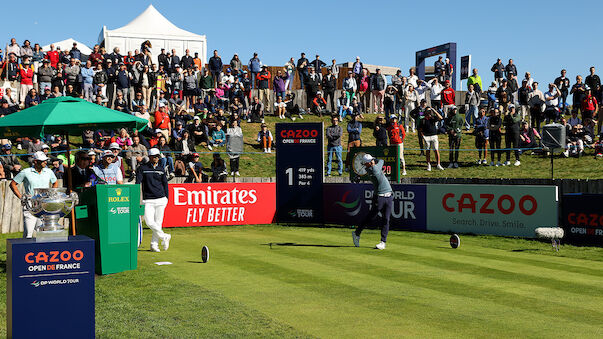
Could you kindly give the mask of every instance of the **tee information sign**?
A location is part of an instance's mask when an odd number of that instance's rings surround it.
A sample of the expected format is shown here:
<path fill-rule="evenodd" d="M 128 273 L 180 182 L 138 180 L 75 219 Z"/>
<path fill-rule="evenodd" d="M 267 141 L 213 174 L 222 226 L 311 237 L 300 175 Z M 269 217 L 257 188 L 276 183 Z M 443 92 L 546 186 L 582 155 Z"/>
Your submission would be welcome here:
<path fill-rule="evenodd" d="M 300 222 L 321 223 L 323 219 L 323 173 L 324 163 L 323 132 L 323 123 L 276 123 L 276 130 L 276 218 L 277 222 Z"/>
<path fill-rule="evenodd" d="M 95 287 L 94 267 L 95 263 L 94 240 L 83 235 L 69 236 L 69 241 L 47 242 L 38 242 L 34 239 L 7 239 L 7 337 L 12 338 L 95 338 Z"/>

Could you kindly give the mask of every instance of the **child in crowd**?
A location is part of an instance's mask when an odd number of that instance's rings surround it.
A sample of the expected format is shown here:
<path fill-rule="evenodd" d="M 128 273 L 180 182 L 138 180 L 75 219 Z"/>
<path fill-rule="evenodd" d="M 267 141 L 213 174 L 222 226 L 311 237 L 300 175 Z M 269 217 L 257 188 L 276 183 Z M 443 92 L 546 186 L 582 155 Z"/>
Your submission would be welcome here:
<path fill-rule="evenodd" d="M 258 133 L 257 137 L 257 141 L 260 143 L 260 147 L 262 148 L 264 153 L 271 153 L 271 147 L 273 139 L 272 134 L 265 123 L 261 123 L 261 129 Z"/>

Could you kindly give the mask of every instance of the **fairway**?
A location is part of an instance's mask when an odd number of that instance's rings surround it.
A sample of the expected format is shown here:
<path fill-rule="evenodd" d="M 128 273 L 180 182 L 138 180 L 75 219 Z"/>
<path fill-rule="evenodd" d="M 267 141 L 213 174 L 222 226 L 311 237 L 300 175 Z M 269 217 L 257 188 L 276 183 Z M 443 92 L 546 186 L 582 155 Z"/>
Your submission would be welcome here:
<path fill-rule="evenodd" d="M 439 337 L 545 337 L 553 333 L 556 337 L 594 338 L 603 336 L 603 250 L 599 248 L 582 248 L 563 246 L 560 253 L 552 253 L 550 244 L 535 241 L 483 236 L 461 236 L 461 247 L 455 250 L 450 248 L 447 235 L 391 231 L 385 251 L 372 250 L 379 237 L 376 230 L 368 230 L 362 235 L 360 248 L 353 247 L 350 228 L 306 228 L 275 226 L 244 226 L 168 229 L 173 236 L 169 252 L 154 253 L 147 250 L 150 232 L 144 232 L 144 249 L 139 249 L 139 268 L 135 271 L 97 277 L 97 333 L 99 337 Z M 201 263 L 201 245 L 210 247 L 211 259 L 207 264 Z M 173 265 L 157 266 L 154 262 L 171 261 Z"/>

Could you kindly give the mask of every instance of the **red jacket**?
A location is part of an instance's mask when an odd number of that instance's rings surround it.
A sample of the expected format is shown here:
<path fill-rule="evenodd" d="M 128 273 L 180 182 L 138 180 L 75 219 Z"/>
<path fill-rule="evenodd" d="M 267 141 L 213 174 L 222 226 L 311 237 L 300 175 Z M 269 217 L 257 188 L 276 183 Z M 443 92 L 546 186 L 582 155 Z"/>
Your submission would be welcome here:
<path fill-rule="evenodd" d="M 19 66 L 21 79 L 21 84 L 26 85 L 33 85 L 33 77 L 34 75 L 33 66 L 28 66 L 30 67 L 25 68 L 21 65 Z"/>
<path fill-rule="evenodd" d="M 585 97 L 582 103 L 582 110 L 584 111 L 588 110 L 589 111 L 594 111 L 596 107 L 597 103 L 597 101 L 595 97 L 591 95 Z"/>
<path fill-rule="evenodd" d="M 322 97 L 319 98 L 318 96 L 313 99 L 313 103 L 314 105 L 319 107 L 324 106 L 328 105 L 327 104 L 326 100 Z"/>
<path fill-rule="evenodd" d="M 441 93 L 441 100 L 443 105 L 454 105 L 455 103 L 455 91 L 451 88 L 453 87 L 451 87 L 444 89 Z"/>
<path fill-rule="evenodd" d="M 47 58 L 50 62 L 52 67 L 55 68 L 56 68 L 59 61 L 59 55 L 58 51 L 50 51 L 46 53 L 46 60 Z"/>
<path fill-rule="evenodd" d="M 391 122 L 388 126 L 387 129 L 389 137 L 390 143 L 391 145 L 395 145 L 402 144 L 404 141 L 406 133 L 404 127 L 395 122 Z"/>
<path fill-rule="evenodd" d="M 169 129 L 170 121 L 170 119 L 168 113 L 160 111 L 156 111 L 154 115 L 155 119 L 154 124 L 154 128 L 159 129 Z"/>

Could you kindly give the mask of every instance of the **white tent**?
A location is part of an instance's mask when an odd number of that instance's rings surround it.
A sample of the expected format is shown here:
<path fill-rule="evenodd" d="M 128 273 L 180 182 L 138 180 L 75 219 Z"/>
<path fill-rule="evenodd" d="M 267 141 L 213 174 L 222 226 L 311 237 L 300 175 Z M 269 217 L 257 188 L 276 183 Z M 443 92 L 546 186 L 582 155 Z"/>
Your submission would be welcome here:
<path fill-rule="evenodd" d="M 108 30 L 104 25 L 99 37 L 99 44 L 103 42 L 107 52 L 111 52 L 114 47 L 119 47 L 121 55 L 126 55 L 128 51 L 134 51 L 141 48 L 141 44 L 148 39 L 152 45 L 152 54 L 155 60 L 163 47 L 167 51 L 176 50 L 176 54 L 180 56 L 184 56 L 186 48 L 190 50 L 191 56 L 197 51 L 204 65 L 207 61 L 207 57 L 206 36 L 195 34 L 179 28 L 168 20 L 151 5 L 137 17 L 125 26 L 112 30 Z"/>
<path fill-rule="evenodd" d="M 71 38 L 65 40 L 53 43 L 55 47 L 55 49 L 59 46 L 61 50 L 65 50 L 69 51 L 73 48 L 73 43 L 77 43 L 77 48 L 79 49 L 81 53 L 87 56 L 91 54 L 92 52 L 91 48 L 90 48 L 84 44 L 75 40 Z M 47 45 L 43 46 L 42 45 L 42 50 L 45 51 L 49 51 L 50 49 L 50 44 Z"/>

